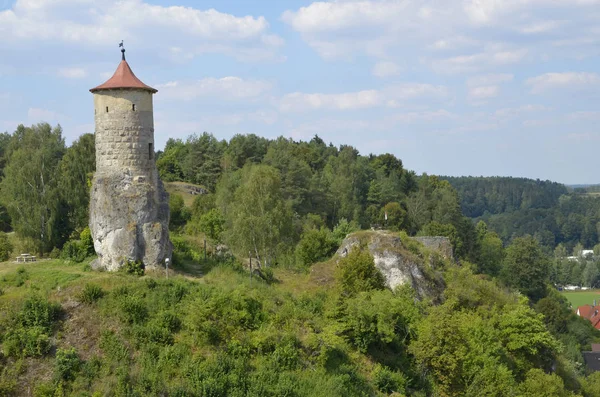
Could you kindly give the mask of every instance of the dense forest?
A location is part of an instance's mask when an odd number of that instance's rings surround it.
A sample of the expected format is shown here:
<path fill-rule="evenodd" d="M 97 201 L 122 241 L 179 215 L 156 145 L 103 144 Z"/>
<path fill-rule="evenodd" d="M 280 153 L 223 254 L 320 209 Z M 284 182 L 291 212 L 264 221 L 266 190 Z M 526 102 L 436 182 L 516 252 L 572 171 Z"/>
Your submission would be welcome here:
<path fill-rule="evenodd" d="M 533 235 L 549 253 L 558 246 L 564 247 L 570 255 L 579 244 L 586 249 L 591 249 L 599 243 L 600 229 L 600 199 L 586 189 L 576 189 L 570 194 L 566 186 L 554 182 L 517 178 L 487 177 L 440 177 L 449 182 L 458 192 L 461 202 L 462 213 L 476 221 L 482 220 L 507 243 L 516 236 Z"/>
<path fill-rule="evenodd" d="M 561 184 L 508 178 L 451 178 L 414 174 L 394 154 L 362 155 L 352 146 L 327 144 L 317 136 L 305 143 L 281 137 L 271 140 L 252 135 L 237 135 L 225 142 L 205 132 L 183 140 L 171 139 L 157 156 L 157 167 L 163 181 L 199 185 L 206 191 L 189 201 L 180 194 L 170 194 L 171 236 L 175 248 L 173 260 L 177 276 L 166 279 L 163 272 L 145 271 L 143 264 L 129 263 L 117 275 L 90 270 L 93 246 L 87 226 L 90 182 L 94 172 L 94 136 L 87 133 L 67 147 L 60 127 L 40 124 L 0 135 L 0 199 L 4 232 L 0 232 L 0 256 L 6 261 L 13 252 L 32 251 L 54 259 L 25 267 L 5 261 L 0 267 L 0 395 L 61 396 L 65 395 L 288 396 L 600 396 L 600 373 L 588 374 L 581 353 L 600 341 L 600 332 L 576 315 L 556 285 L 575 282 L 596 287 L 600 279 L 598 255 L 572 262 L 565 257 L 598 243 L 596 200 L 591 196 L 570 193 Z M 379 229 L 386 229 L 403 247 L 399 254 L 421 267 L 441 288 L 429 297 L 418 297 L 410 286 L 388 289 L 365 243 L 341 258 L 334 253 L 349 234 L 359 238 Z M 443 258 L 410 238 L 417 235 L 448 237 L 455 258 Z M 257 274 L 248 272 L 248 257 L 261 269 Z"/>

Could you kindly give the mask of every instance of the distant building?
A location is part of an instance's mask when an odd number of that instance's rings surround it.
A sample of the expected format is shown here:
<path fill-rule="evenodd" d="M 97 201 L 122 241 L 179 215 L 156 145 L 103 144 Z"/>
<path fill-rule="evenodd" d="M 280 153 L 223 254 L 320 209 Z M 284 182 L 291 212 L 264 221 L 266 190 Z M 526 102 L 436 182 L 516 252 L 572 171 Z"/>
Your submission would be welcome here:
<path fill-rule="evenodd" d="M 589 372 L 593 372 L 600 371 L 600 344 L 592 344 L 592 349 L 588 352 L 582 352 L 582 353 L 586 367 Z"/>
<path fill-rule="evenodd" d="M 600 330 L 600 306 L 596 306 L 596 302 L 594 302 L 594 305 L 585 305 L 577 307 L 577 315 L 587 319 L 591 322 L 593 327 Z"/>

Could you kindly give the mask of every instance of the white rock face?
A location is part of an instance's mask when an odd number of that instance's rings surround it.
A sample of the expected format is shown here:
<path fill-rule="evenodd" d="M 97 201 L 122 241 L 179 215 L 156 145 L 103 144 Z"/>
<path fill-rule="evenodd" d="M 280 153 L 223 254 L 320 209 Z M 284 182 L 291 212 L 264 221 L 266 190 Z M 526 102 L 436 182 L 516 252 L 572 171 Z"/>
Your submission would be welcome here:
<path fill-rule="evenodd" d="M 172 251 L 168 230 L 169 216 L 168 195 L 159 179 L 155 185 L 149 181 L 135 182 L 132 174 L 126 174 L 97 175 L 94 180 L 90 201 L 90 226 L 98 259 L 92 267 L 116 271 L 128 261 L 142 261 L 146 267 L 160 267 L 164 265 L 164 260 L 171 257 Z"/>
<path fill-rule="evenodd" d="M 427 261 L 408 251 L 399 237 L 385 231 L 377 231 L 375 232 L 361 232 L 347 236 L 337 252 L 339 256 L 344 257 L 353 249 L 358 248 L 367 249 L 373 257 L 375 265 L 382 273 L 386 281 L 386 285 L 392 290 L 401 285 L 410 284 L 416 292 L 418 297 L 433 296 L 438 289 L 443 288 L 440 278 L 436 278 L 434 269 L 425 269 L 430 266 L 428 257 Z M 423 244 L 429 241 L 420 241 L 424 239 L 434 239 L 437 243 L 432 247 L 424 244 L 427 248 L 431 248 L 442 256 L 450 260 L 452 256 L 446 257 L 449 251 L 451 256 L 451 246 L 449 240 L 444 237 L 436 237 L 432 238 L 424 237 L 415 240 Z"/>

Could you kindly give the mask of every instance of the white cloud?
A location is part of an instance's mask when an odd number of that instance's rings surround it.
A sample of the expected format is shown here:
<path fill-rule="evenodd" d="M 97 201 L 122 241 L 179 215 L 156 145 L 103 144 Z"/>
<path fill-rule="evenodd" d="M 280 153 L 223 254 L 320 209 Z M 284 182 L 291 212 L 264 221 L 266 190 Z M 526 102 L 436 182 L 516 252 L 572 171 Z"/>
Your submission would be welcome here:
<path fill-rule="evenodd" d="M 474 72 L 520 62 L 528 53 L 528 49 L 520 49 L 508 50 L 500 49 L 493 45 L 492 47 L 483 52 L 467 55 L 463 55 L 442 59 L 436 59 L 425 62 L 430 64 L 433 70 L 442 74 L 450 74 Z"/>
<path fill-rule="evenodd" d="M 78 79 L 83 78 L 87 76 L 87 73 L 85 69 L 77 67 L 73 67 L 69 68 L 60 68 L 58 71 L 58 75 L 61 77 L 72 79 Z"/>
<path fill-rule="evenodd" d="M 334 110 L 352 110 L 368 108 L 379 106 L 383 100 L 381 93 L 376 90 L 367 90 L 353 93 L 333 94 L 327 94 L 317 93 L 309 94 L 297 92 L 285 95 L 281 100 L 280 106 L 280 110 L 284 112 L 295 112 L 309 110 L 325 109 Z"/>
<path fill-rule="evenodd" d="M 148 48 L 169 47 L 174 40 L 189 54 L 195 54 L 207 52 L 217 52 L 241 58 L 274 58 L 276 50 L 284 43 L 281 38 L 268 32 L 270 26 L 264 17 L 245 16 L 239 17 L 212 9 L 202 10 L 190 7 L 153 5 L 140 0 L 18 0 L 11 9 L 0 11 L 0 33 L 6 46 L 11 42 L 34 41 L 75 43 L 83 45 L 104 46 L 113 45 L 122 39 L 138 48 Z"/>
<path fill-rule="evenodd" d="M 372 74 L 377 77 L 384 78 L 398 75 L 400 72 L 400 67 L 393 62 L 386 61 L 382 61 L 375 64 L 372 71 Z"/>
<path fill-rule="evenodd" d="M 597 23 L 590 13 L 600 0 L 429 0 L 325 0 L 282 13 L 282 20 L 300 33 L 305 42 L 326 59 L 339 58 L 350 58 L 357 55 L 364 55 L 388 61 L 397 62 L 407 56 L 414 56 L 413 52 L 426 48 L 435 53 L 454 53 L 445 59 L 427 61 L 436 72 L 445 73 L 470 72 L 522 62 L 530 57 L 539 60 L 548 55 L 544 51 L 555 42 L 559 43 L 578 37 L 584 38 L 595 37 L 590 31 Z M 489 44 L 502 43 L 505 49 L 489 49 Z M 585 50 L 594 51 L 594 42 L 584 43 Z M 555 52 L 552 56 L 573 56 Z M 587 53 L 582 49 L 576 55 L 581 56 Z M 468 53 L 456 53 L 468 48 Z"/>
<path fill-rule="evenodd" d="M 154 86 L 161 92 L 161 98 L 173 100 L 182 100 L 187 101 L 202 98 L 213 98 L 223 100 L 246 100 L 259 97 L 270 91 L 272 87 L 271 83 L 265 81 L 255 80 L 244 80 L 238 77 L 229 76 L 221 78 L 207 78 L 191 82 L 183 81 L 174 81 Z"/>
<path fill-rule="evenodd" d="M 561 73 L 548 73 L 528 79 L 525 83 L 531 87 L 531 93 L 539 94 L 552 89 L 578 89 L 587 88 L 600 85 L 600 75 L 595 73 L 581 72 L 565 72 Z"/>
<path fill-rule="evenodd" d="M 404 83 L 406 84 L 393 85 L 381 90 L 366 90 L 354 92 L 335 94 L 313 93 L 304 93 L 298 92 L 287 94 L 281 99 L 279 107 L 282 112 L 298 112 L 310 110 L 352 110 L 379 107 L 384 107 L 395 108 L 402 107 L 405 101 L 409 100 L 413 101 L 418 98 L 425 98 L 432 99 L 445 97 L 448 93 L 446 87 L 427 84 L 413 83 Z"/>

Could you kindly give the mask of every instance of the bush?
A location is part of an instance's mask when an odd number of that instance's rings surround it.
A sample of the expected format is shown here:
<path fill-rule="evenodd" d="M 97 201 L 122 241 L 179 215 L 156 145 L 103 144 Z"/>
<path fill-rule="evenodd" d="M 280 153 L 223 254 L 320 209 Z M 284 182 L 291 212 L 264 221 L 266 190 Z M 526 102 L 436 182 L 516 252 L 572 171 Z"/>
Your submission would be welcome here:
<path fill-rule="evenodd" d="M 303 266 L 308 266 L 326 259 L 330 257 L 335 251 L 338 245 L 329 229 L 323 227 L 320 229 L 311 229 L 304 232 L 301 239 L 296 247 L 295 253 L 298 263 Z"/>
<path fill-rule="evenodd" d="M 63 380 L 67 381 L 75 379 L 76 375 L 80 368 L 82 363 L 74 348 L 68 349 L 58 349 L 56 353 L 55 370 L 55 375 L 58 380 Z"/>
<path fill-rule="evenodd" d="M 124 265 L 121 270 L 126 273 L 138 276 L 143 276 L 145 271 L 145 267 L 142 261 L 127 261 Z"/>
<path fill-rule="evenodd" d="M 83 245 L 81 241 L 77 240 L 71 240 L 64 244 L 63 248 L 60 254 L 60 258 L 67 260 L 71 260 L 75 262 L 80 263 L 84 261 L 88 257 L 87 248 Z"/>
<path fill-rule="evenodd" d="M 10 241 L 9 242 L 8 235 L 5 233 L 0 231 L 0 261 L 6 261 L 9 259 L 14 247 L 13 246 Z"/>
<path fill-rule="evenodd" d="M 37 326 L 32 327 L 19 327 L 12 330 L 5 336 L 4 343 L 4 350 L 7 356 L 15 358 L 26 357 L 41 357 L 49 352 L 51 346 L 49 337 L 43 327 Z"/>
<path fill-rule="evenodd" d="M 45 330 L 50 331 L 54 328 L 55 324 L 59 319 L 62 312 L 60 304 L 51 302 L 36 295 L 34 295 L 25 301 L 24 306 L 18 314 L 18 320 L 23 327 L 40 327 Z"/>
<path fill-rule="evenodd" d="M 339 259 L 337 271 L 337 276 L 343 292 L 348 295 L 353 295 L 361 291 L 380 290 L 385 288 L 385 281 L 384 277 L 381 273 L 375 266 L 373 256 L 367 251 L 363 252 L 357 248 L 353 248 L 345 258 Z"/>
<path fill-rule="evenodd" d="M 93 284 L 86 284 L 85 286 L 79 295 L 78 298 L 79 301 L 86 304 L 91 304 L 97 301 L 104 296 L 105 292 L 100 286 Z"/>
<path fill-rule="evenodd" d="M 404 392 L 406 381 L 405 377 L 400 373 L 394 372 L 387 368 L 378 364 L 374 371 L 373 379 L 375 384 L 379 391 L 388 394 L 395 392 L 402 393 Z"/>
<path fill-rule="evenodd" d="M 50 253 L 49 252 L 49 257 L 52 259 L 56 259 L 60 258 L 61 252 L 57 247 L 54 247 Z"/>
<path fill-rule="evenodd" d="M 133 295 L 124 295 L 119 299 L 118 303 L 120 311 L 120 316 L 121 320 L 129 324 L 139 324 L 145 322 L 148 317 L 148 310 L 143 300 L 137 296 Z"/>
<path fill-rule="evenodd" d="M 80 234 L 80 238 L 82 249 L 86 251 L 87 256 L 90 256 L 95 254 L 94 244 L 90 228 L 86 226 Z"/>

